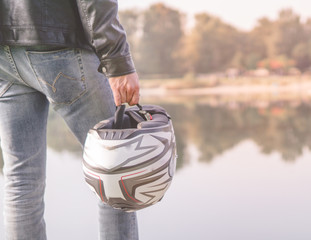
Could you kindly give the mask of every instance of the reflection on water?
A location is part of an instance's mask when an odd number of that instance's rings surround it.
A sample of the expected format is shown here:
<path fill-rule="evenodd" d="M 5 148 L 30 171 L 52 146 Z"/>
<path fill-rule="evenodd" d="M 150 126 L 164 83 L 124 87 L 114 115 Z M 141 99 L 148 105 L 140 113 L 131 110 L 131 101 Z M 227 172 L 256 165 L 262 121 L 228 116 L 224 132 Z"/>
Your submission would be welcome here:
<path fill-rule="evenodd" d="M 282 155 L 282 159 L 286 161 L 293 161 L 302 154 L 303 147 L 311 147 L 311 106 L 304 103 L 294 106 L 289 103 L 275 102 L 264 108 L 243 104 L 239 105 L 210 106 L 205 104 L 194 104 L 189 106 L 182 104 L 162 104 L 172 116 L 177 140 L 179 161 L 177 168 L 183 167 L 185 159 L 185 148 L 190 143 L 195 144 L 201 153 L 200 161 L 209 162 L 219 155 L 237 145 L 241 142 L 247 139 L 252 140 L 258 145 L 264 154 L 269 154 L 276 151 Z M 71 149 L 78 149 L 78 147 L 73 145 Z M 61 148 L 65 144 L 60 144 Z"/>
<path fill-rule="evenodd" d="M 241 104 L 214 106 L 206 104 L 197 104 L 185 105 L 184 103 L 166 104 L 161 104 L 170 114 L 173 120 L 177 140 L 178 152 L 178 162 L 177 169 L 181 168 L 187 160 L 185 149 L 190 143 L 196 145 L 201 154 L 200 161 L 207 162 L 211 162 L 219 155 L 232 148 L 247 139 L 255 142 L 264 154 L 270 154 L 274 152 L 280 153 L 284 161 L 293 161 L 302 154 L 302 149 L 305 147 L 311 148 L 311 106 L 305 103 L 293 106 L 289 103 L 281 102 L 275 102 L 263 108 L 256 106 L 250 106 L 246 104 Z M 81 147 L 64 123 L 54 112 L 51 112 L 49 117 L 48 134 L 48 146 L 58 152 L 65 150 L 73 152 L 81 153 Z M 0 168 L 2 165 L 2 157 L 0 154 Z"/>
<path fill-rule="evenodd" d="M 231 106 L 229 105 L 215 107 L 204 104 L 195 104 L 190 106 L 182 105 L 163 105 L 171 115 L 174 122 L 174 126 L 178 141 L 179 157 L 179 167 L 183 166 L 184 159 L 183 155 L 185 147 L 190 143 L 195 144 L 201 154 L 200 161 L 207 162 L 213 161 L 217 156 L 232 148 L 245 140 L 252 140 L 258 145 L 264 154 L 270 154 L 273 152 L 280 152 L 284 161 L 293 161 L 302 154 L 302 149 L 305 147 L 311 148 L 311 106 L 303 103 L 297 106 L 292 106 L 288 103 L 277 102 L 263 108 L 248 106 L 244 104 Z"/>
<path fill-rule="evenodd" d="M 302 156 L 296 159 L 295 164 L 288 164 L 282 160 L 279 154 L 275 153 L 267 155 L 263 154 L 255 143 L 251 141 L 244 141 L 217 157 L 210 165 L 199 160 L 195 146 L 190 147 L 189 152 L 191 161 L 184 167 L 177 172 L 170 189 L 164 199 L 160 204 L 139 213 L 139 217 L 141 233 L 141 239 L 155 240 L 159 239 L 168 240 L 172 239 L 187 240 L 192 239 L 201 240 L 311 240 L 311 193 L 309 184 L 311 180 L 310 170 L 311 166 L 311 151 L 304 149 Z"/>
<path fill-rule="evenodd" d="M 159 239 L 168 240 L 173 239 L 186 240 L 190 239 L 203 240 L 209 239 L 216 240 L 236 239 L 241 240 L 297 240 L 311 240 L 311 193 L 309 185 L 311 178 L 310 170 L 311 166 L 311 134 L 309 124 L 311 120 L 311 106 L 304 103 L 296 104 L 276 102 L 263 107 L 232 103 L 216 105 L 197 103 L 188 104 L 180 103 L 169 104 L 165 103 L 161 104 L 170 114 L 173 120 L 177 139 L 178 151 L 178 170 L 171 186 L 164 198 L 159 204 L 138 212 L 139 229 L 141 239 L 155 240 Z M 48 128 L 48 141 L 49 145 L 47 173 L 46 216 L 49 239 L 74 239 L 79 240 L 96 239 L 97 229 L 96 196 L 89 191 L 84 181 L 81 166 L 81 150 L 79 145 L 63 122 L 52 112 Z M 0 217 L 0 240 L 3 235 L 3 223 Z M 0 189 L 3 187 L 3 177 L 0 175 Z M 0 202 L 0 213 L 3 207 Z M 0 199 L 3 194 L 0 190 Z"/>

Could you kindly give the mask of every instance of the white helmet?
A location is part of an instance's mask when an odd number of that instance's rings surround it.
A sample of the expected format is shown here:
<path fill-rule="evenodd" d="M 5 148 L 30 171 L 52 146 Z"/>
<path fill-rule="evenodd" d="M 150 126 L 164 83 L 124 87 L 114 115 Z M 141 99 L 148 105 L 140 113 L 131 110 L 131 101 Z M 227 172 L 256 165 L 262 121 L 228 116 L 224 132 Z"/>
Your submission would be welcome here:
<path fill-rule="evenodd" d="M 125 105 L 121 105 L 117 109 L 115 116 L 109 119 L 100 122 L 93 127 L 88 133 L 84 148 L 83 161 L 83 169 L 86 181 L 91 188 L 101 200 L 114 208 L 121 209 L 125 211 L 135 211 L 147 207 L 156 203 L 162 199 L 172 180 L 176 166 L 176 145 L 174 132 L 171 120 L 168 114 L 163 108 L 154 105 L 131 107 L 125 110 Z"/>

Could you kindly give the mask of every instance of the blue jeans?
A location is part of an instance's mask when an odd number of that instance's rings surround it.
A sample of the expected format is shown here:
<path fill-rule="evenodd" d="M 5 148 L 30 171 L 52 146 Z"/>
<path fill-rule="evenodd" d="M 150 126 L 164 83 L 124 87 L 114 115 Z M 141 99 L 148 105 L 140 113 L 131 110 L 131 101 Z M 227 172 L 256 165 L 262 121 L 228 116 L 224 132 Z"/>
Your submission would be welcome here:
<path fill-rule="evenodd" d="M 110 117 L 114 113 L 115 107 L 111 90 L 107 79 L 104 75 L 97 72 L 99 61 L 95 54 L 91 51 L 79 49 L 55 49 L 46 46 L 28 47 L 12 47 L 0 45 L 0 139 L 3 152 L 5 189 L 4 198 L 4 216 L 6 239 L 11 240 L 42 240 L 46 239 L 44 215 L 44 199 L 46 168 L 46 128 L 49 105 L 62 116 L 82 146 L 85 140 L 88 130 L 101 120 Z M 100 239 L 118 240 L 122 239 L 127 240 L 138 239 L 137 222 L 135 213 L 127 213 L 113 209 L 103 203 L 99 203 Z"/>

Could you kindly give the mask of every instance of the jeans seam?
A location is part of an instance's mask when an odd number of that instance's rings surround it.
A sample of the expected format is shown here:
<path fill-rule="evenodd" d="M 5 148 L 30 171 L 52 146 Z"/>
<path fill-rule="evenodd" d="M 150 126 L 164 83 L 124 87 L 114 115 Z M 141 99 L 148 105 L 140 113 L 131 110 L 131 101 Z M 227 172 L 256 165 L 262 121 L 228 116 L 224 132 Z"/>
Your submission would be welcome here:
<path fill-rule="evenodd" d="M 34 71 L 32 64 L 30 60 L 28 51 L 25 51 L 25 54 L 27 58 L 31 69 L 34 75 L 38 82 L 38 77 L 36 71 Z M 41 88 L 41 93 L 43 93 L 45 95 L 41 84 L 39 84 L 40 90 Z"/>
<path fill-rule="evenodd" d="M 52 85 L 43 79 L 39 78 L 38 79 L 38 80 L 51 87 L 51 88 L 54 93 L 58 90 L 55 87 L 55 85 L 59 78 L 62 76 L 68 79 L 75 80 L 76 80 L 78 79 L 68 76 L 65 74 L 61 72 L 59 72 L 59 73 L 54 80 L 52 84 Z"/>
<path fill-rule="evenodd" d="M 81 79 L 83 82 L 85 88 L 86 90 L 86 83 L 85 78 L 83 64 L 81 51 L 83 50 L 77 49 L 76 50 L 77 56 L 77 60 L 78 62 L 81 75 Z"/>
<path fill-rule="evenodd" d="M 42 51 L 44 50 L 40 51 L 42 50 L 27 50 L 27 48 L 25 52 L 28 54 L 28 53 L 35 54 L 40 54 L 42 55 L 47 54 L 60 52 L 66 50 L 70 50 L 73 48 L 65 47 L 64 48 L 52 50 Z"/>
<path fill-rule="evenodd" d="M 19 80 L 24 84 L 27 86 L 29 86 L 22 78 L 20 75 L 13 57 L 12 54 L 11 50 L 9 46 L 4 46 L 4 50 L 6 54 L 6 56 L 10 63 L 11 67 L 15 74 L 15 75 L 17 78 Z"/>

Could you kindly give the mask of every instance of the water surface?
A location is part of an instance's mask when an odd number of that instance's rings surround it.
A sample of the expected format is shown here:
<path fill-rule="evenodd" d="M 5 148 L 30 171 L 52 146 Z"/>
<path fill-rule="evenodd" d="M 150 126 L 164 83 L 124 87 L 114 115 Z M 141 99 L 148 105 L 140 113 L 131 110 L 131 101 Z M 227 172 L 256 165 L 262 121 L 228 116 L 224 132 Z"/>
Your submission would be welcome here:
<path fill-rule="evenodd" d="M 311 240 L 311 192 L 310 188 L 311 176 L 311 127 L 311 106 L 303 101 L 289 102 L 276 101 L 262 106 L 228 102 L 228 104 L 213 104 L 195 102 L 190 104 L 176 103 L 160 103 L 168 110 L 172 117 L 178 142 L 178 162 L 177 171 L 173 182 L 162 202 L 152 207 L 138 212 L 140 236 L 142 240 L 174 239 L 185 240 L 193 239 L 200 240 L 226 240 L 230 239 L 245 240 L 279 240 Z M 60 120 L 53 113 L 50 117 L 46 202 L 46 220 L 49 239 L 74 239 L 78 240 L 97 239 L 97 225 L 96 198 L 84 183 L 81 166 L 81 149 Z M 3 223 L 1 218 L 0 223 L 0 236 L 3 236 Z M 3 188 L 3 177 L 0 175 L 0 184 Z M 0 198 L 4 194 L 0 190 Z"/>

